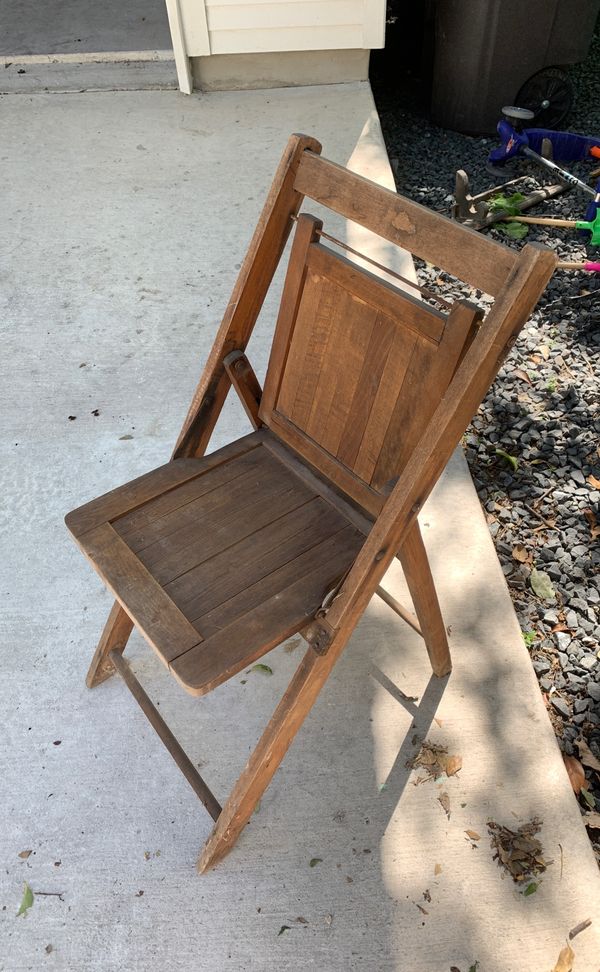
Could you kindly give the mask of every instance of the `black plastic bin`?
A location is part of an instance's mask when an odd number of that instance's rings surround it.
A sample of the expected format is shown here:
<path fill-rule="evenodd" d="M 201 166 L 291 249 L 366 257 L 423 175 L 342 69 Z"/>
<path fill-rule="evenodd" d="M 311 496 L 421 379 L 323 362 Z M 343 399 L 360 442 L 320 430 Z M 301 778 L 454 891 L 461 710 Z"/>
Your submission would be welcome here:
<path fill-rule="evenodd" d="M 432 96 L 432 118 L 440 126 L 467 133 L 494 133 L 502 105 L 518 104 L 536 111 L 535 125 L 554 128 L 568 113 L 571 97 L 570 81 L 561 69 L 586 58 L 600 6 L 600 0 L 437 0 L 435 22 L 435 49 Z"/>

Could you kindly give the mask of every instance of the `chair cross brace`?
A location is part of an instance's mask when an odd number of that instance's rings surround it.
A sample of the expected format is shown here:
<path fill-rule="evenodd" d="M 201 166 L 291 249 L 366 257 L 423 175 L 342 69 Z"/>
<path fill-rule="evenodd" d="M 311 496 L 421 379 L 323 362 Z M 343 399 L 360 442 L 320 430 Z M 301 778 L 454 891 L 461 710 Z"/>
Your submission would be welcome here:
<path fill-rule="evenodd" d="M 114 649 L 109 652 L 110 660 L 141 709 L 190 785 L 214 821 L 220 816 L 222 808 L 157 710 L 147 694 L 137 679 L 128 663 L 123 657 L 119 650 Z"/>

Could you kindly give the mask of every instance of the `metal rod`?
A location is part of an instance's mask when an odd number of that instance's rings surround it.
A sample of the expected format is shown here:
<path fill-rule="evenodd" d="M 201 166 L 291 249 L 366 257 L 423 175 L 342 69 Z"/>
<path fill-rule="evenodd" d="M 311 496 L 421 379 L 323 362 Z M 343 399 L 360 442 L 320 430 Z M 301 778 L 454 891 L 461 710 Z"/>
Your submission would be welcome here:
<path fill-rule="evenodd" d="M 112 663 L 140 707 L 190 785 L 212 818 L 216 821 L 220 814 L 222 808 L 194 766 L 136 678 L 128 663 L 117 650 L 110 650 L 109 656 Z"/>
<path fill-rule="evenodd" d="M 527 146 L 523 146 L 521 150 L 525 155 L 534 160 L 546 168 L 555 173 L 564 181 L 574 188 L 578 188 L 593 197 L 595 196 L 595 190 L 580 180 L 571 173 L 560 167 L 550 160 L 543 157 L 531 149 Z"/>
<path fill-rule="evenodd" d="M 420 625 L 416 616 L 402 607 L 398 601 L 382 587 L 378 585 L 376 592 L 382 600 L 410 626 L 414 630 L 423 638 L 423 634 Z"/>
<path fill-rule="evenodd" d="M 321 237 L 337 245 L 363 260 L 402 282 L 420 293 L 425 297 L 436 302 L 451 311 L 454 305 L 442 297 L 432 292 L 398 273 L 385 265 L 381 264 L 365 254 L 355 249 L 348 244 L 329 234 L 322 230 L 316 230 L 317 234 Z M 298 217 L 293 215 L 291 219 L 296 222 Z"/>

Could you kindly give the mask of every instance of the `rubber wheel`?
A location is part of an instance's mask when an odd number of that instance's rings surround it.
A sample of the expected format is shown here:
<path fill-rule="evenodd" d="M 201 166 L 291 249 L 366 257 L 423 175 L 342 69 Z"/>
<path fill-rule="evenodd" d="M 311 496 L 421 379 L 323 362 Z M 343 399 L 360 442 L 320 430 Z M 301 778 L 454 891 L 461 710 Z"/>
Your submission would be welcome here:
<path fill-rule="evenodd" d="M 565 71 L 556 67 L 548 67 L 531 76 L 523 85 L 517 94 L 514 103 L 519 106 L 533 111 L 535 116 L 531 127 L 555 129 L 565 119 L 572 107 L 574 99 L 574 90 L 571 80 Z M 550 102 L 547 107 L 541 108 L 544 101 Z"/>

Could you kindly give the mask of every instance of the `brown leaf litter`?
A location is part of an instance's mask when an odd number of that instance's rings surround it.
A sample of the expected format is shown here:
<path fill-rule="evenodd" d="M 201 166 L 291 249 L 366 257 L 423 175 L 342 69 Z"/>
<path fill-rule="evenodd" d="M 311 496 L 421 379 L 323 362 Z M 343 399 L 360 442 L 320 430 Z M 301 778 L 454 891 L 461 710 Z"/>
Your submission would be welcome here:
<path fill-rule="evenodd" d="M 435 744 L 424 740 L 418 753 L 406 762 L 407 768 L 422 767 L 428 774 L 422 781 L 437 779 L 444 774 L 449 777 L 456 774 L 462 768 L 462 757 L 458 755 L 448 755 L 448 747 Z"/>
<path fill-rule="evenodd" d="M 540 830 L 543 822 L 536 817 L 515 831 L 496 822 L 491 820 L 487 822 L 488 829 L 491 839 L 491 846 L 495 850 L 494 859 L 498 859 L 498 865 L 506 870 L 512 877 L 515 882 L 522 882 L 545 871 L 548 865 L 553 862 L 544 860 L 542 844 L 535 836 Z"/>

